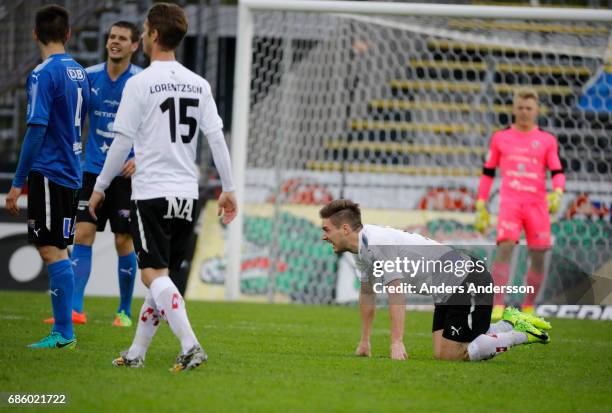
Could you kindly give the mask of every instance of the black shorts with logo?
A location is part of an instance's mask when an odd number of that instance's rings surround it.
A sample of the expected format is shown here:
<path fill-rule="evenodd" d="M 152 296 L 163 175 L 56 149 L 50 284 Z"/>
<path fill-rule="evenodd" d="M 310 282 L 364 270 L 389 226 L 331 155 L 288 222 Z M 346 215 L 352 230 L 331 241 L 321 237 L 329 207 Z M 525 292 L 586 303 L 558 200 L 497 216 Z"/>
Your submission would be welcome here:
<path fill-rule="evenodd" d="M 96 212 L 98 218 L 97 221 L 90 215 L 88 205 L 98 175 L 88 172 L 84 172 L 83 177 L 83 184 L 79 196 L 77 216 L 77 222 L 88 222 L 97 225 L 97 231 L 104 231 L 107 221 L 110 221 L 110 226 L 113 233 L 130 234 L 130 209 L 131 187 L 131 179 L 120 176 L 114 178 L 110 185 L 105 192 L 105 198 L 103 203 Z"/>
<path fill-rule="evenodd" d="M 465 289 L 464 293 L 458 293 L 454 294 L 445 302 L 440 304 L 436 304 L 433 317 L 432 333 L 438 330 L 443 330 L 442 336 L 447 339 L 458 342 L 470 342 L 480 335 L 486 333 L 490 327 L 493 299 L 493 294 L 471 294 L 467 293 L 468 284 L 472 283 L 476 286 L 480 285 L 484 286 L 492 284 L 492 278 L 489 272 L 485 270 L 481 273 L 473 272 L 465 279 L 462 285 Z"/>
<path fill-rule="evenodd" d="M 54 246 L 64 250 L 73 243 L 75 219 L 78 195 L 78 190 L 66 187 L 53 182 L 39 172 L 31 171 L 28 177 L 28 210 L 27 214 L 28 236 L 28 242 L 40 246 Z"/>
<path fill-rule="evenodd" d="M 157 269 L 168 268 L 172 271 L 179 270 L 189 246 L 189 242 L 194 226 L 194 215 L 195 199 L 170 197 L 131 201 L 131 226 L 135 249 L 137 253 L 139 268 L 153 268 Z"/>

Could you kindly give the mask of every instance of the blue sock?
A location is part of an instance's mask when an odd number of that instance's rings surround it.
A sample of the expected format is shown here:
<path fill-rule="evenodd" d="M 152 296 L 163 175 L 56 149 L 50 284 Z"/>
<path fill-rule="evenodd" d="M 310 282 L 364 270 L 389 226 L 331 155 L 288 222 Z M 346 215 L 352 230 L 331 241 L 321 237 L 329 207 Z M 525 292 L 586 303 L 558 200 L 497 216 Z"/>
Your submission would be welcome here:
<path fill-rule="evenodd" d="M 72 297 L 73 305 L 73 309 L 81 314 L 83 311 L 84 292 L 91 272 L 92 260 L 92 247 L 86 245 L 76 244 L 73 249 L 71 260 L 74 267 L 74 275 L 75 277 L 73 299 Z"/>
<path fill-rule="evenodd" d="M 137 261 L 135 252 L 132 252 L 125 256 L 120 256 L 118 260 L 118 274 L 120 293 L 120 304 L 117 313 L 121 312 L 123 310 L 125 314 L 131 317 L 131 306 L 135 280 L 137 269 Z"/>
<path fill-rule="evenodd" d="M 49 281 L 49 287 L 50 289 L 54 320 L 56 321 L 51 331 L 58 332 L 66 339 L 73 339 L 72 310 L 72 300 L 74 285 L 74 274 L 72 268 L 71 260 L 65 259 L 48 265 Z"/>

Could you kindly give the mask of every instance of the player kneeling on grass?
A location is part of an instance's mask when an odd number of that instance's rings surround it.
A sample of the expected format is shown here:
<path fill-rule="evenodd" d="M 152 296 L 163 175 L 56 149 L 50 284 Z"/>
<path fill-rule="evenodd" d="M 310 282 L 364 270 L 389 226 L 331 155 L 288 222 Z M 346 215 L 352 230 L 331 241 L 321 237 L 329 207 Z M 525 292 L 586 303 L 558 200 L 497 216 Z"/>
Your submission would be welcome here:
<path fill-rule="evenodd" d="M 133 145 L 137 168 L 132 180 L 130 222 L 143 283 L 149 288 L 141 311 L 134 339 L 130 348 L 113 361 L 114 366 L 142 367 L 147 350 L 159 324 L 160 318 L 165 318 L 181 345 L 181 350 L 171 371 L 190 370 L 200 365 L 207 357 L 190 324 L 183 298 L 169 276 L 169 269 L 178 268 L 183 261 L 194 222 L 194 205 L 198 195 L 198 171 L 195 161 L 198 145 L 197 132 L 201 130 L 208 142 L 222 182 L 223 192 L 219 199 L 219 210 L 224 213 L 224 223 L 228 224 L 236 216 L 236 202 L 233 192 L 229 153 L 222 132 L 222 125 L 208 82 L 176 61 L 174 52 L 187 32 L 187 21 L 184 11 L 174 4 L 156 3 L 149 10 L 142 35 L 144 52 L 151 58 L 151 66 L 127 80 L 114 124 L 115 136 L 89 201 L 89 211 L 96 219 L 96 210 L 104 198 L 104 192 L 121 170 Z"/>
<path fill-rule="evenodd" d="M 410 292 L 422 293 L 438 288 L 432 295 L 435 303 L 432 331 L 434 358 L 445 360 L 470 360 L 475 361 L 489 359 L 515 345 L 534 343 L 547 343 L 551 340 L 545 331 L 551 328 L 550 324 L 540 318 L 520 312 L 510 307 L 505 310 L 502 320 L 494 324 L 490 323 L 493 297 L 491 293 L 469 292 L 470 288 L 485 292 L 484 287 L 492 284 L 492 279 L 485 267 L 479 272 L 476 265 L 471 265 L 471 270 L 445 274 L 438 269 L 413 271 L 410 277 L 408 263 L 423 265 L 427 262 L 435 262 L 457 264 L 466 260 L 473 262 L 474 258 L 423 236 L 386 227 L 362 224 L 360 207 L 352 201 L 339 199 L 331 202 L 319 210 L 322 221 L 323 239 L 331 244 L 336 253 L 351 252 L 357 255 L 356 261 L 361 273 L 360 308 L 362 323 L 361 340 L 356 351 L 358 356 L 370 356 L 370 334 L 375 312 L 375 293 L 387 292 L 391 322 L 391 343 L 390 354 L 392 359 L 405 360 L 408 356 L 403 342 L 405 311 L 405 289 L 412 285 Z"/>

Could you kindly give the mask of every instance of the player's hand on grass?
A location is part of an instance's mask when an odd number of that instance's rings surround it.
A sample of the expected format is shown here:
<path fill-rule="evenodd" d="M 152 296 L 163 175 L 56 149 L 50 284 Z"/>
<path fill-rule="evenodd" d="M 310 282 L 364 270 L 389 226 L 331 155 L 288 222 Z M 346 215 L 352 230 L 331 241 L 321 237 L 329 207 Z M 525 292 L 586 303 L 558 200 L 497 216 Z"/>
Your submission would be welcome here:
<path fill-rule="evenodd" d="M 485 200 L 478 200 L 476 203 L 476 213 L 474 225 L 475 229 L 480 232 L 484 233 L 488 227 L 490 223 L 490 219 L 489 214 L 486 208 Z"/>
<path fill-rule="evenodd" d="M 391 359 L 396 360 L 406 360 L 408 357 L 403 342 L 398 342 L 400 343 L 392 343 L 391 346 Z"/>
<path fill-rule="evenodd" d="M 89 200 L 89 212 L 92 217 L 97 221 L 97 217 L 95 213 L 96 209 L 101 206 L 104 200 L 105 195 L 104 192 L 93 191 L 91 196 Z"/>
<path fill-rule="evenodd" d="M 559 211 L 562 198 L 563 194 L 563 190 L 559 188 L 558 187 L 555 191 L 547 195 L 548 206 L 549 208 L 549 213 L 554 214 L 555 214 Z"/>
<path fill-rule="evenodd" d="M 17 204 L 18 199 L 22 192 L 22 188 L 18 188 L 12 186 L 10 190 L 5 199 L 5 207 L 11 215 L 18 215 L 20 210 Z"/>
<path fill-rule="evenodd" d="M 219 198 L 218 203 L 218 216 L 223 216 L 223 223 L 227 225 L 236 217 L 237 211 L 237 203 L 236 198 L 234 192 L 223 192 Z"/>
<path fill-rule="evenodd" d="M 128 178 L 132 177 L 134 174 L 136 170 L 135 159 L 133 158 L 127 161 L 126 161 L 122 168 L 122 169 L 121 173 L 123 177 Z"/>
<path fill-rule="evenodd" d="M 356 349 L 355 353 L 357 356 L 366 357 L 371 357 L 371 347 L 369 342 L 367 342 L 361 341 L 358 345 L 357 349 Z"/>

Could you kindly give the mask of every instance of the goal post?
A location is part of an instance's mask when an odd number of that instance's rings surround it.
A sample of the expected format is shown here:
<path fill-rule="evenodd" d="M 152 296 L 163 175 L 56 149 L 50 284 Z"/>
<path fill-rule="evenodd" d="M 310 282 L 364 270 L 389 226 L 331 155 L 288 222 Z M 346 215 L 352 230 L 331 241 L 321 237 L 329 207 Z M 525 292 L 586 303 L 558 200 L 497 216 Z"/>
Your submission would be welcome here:
<path fill-rule="evenodd" d="M 611 147 L 605 140 L 606 119 L 580 111 L 575 126 L 561 125 L 565 117 L 572 117 L 578 106 L 578 94 L 585 92 L 600 72 L 612 68 L 612 11 L 602 10 L 339 1 L 305 1 L 241 0 L 239 4 L 232 124 L 231 151 L 239 215 L 229 227 L 226 248 L 225 295 L 228 300 L 239 299 L 246 227 L 246 206 L 268 204 L 272 211 L 270 243 L 258 247 L 268 255 L 269 287 L 274 288 L 277 265 L 291 266 L 289 260 L 328 269 L 327 261 L 316 262 L 282 249 L 284 244 L 295 242 L 283 229 L 303 231 L 297 227 L 283 227 L 288 219 L 282 206 L 289 203 L 316 204 L 322 190 L 333 197 L 348 196 L 371 200 L 372 207 L 393 208 L 373 198 L 421 185 L 424 177 L 431 186 L 452 188 L 474 186 L 491 131 L 508 119 L 508 97 L 517 84 L 534 84 L 543 97 L 543 116 L 550 115 L 559 129 L 571 129 L 566 139 L 578 164 L 568 175 L 568 180 L 591 183 L 592 191 L 611 197 L 609 184 L 611 173 L 607 159 L 589 151 L 582 142 L 604 142 L 603 152 Z M 304 294 L 316 294 L 317 286 L 300 284 Z M 579 163 L 586 152 L 590 163 Z M 416 208 L 414 201 L 401 207 Z"/>

